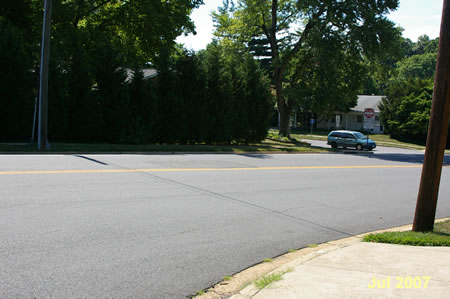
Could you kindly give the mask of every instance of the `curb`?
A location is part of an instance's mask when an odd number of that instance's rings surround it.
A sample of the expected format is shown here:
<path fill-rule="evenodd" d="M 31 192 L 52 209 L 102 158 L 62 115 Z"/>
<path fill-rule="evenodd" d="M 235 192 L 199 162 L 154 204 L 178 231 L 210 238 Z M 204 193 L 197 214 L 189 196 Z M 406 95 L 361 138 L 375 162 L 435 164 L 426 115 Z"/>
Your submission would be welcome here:
<path fill-rule="evenodd" d="M 196 155 L 203 155 L 208 154 L 215 155 L 219 154 L 238 155 L 258 155 L 281 154 L 328 154 L 331 152 L 313 151 L 306 152 L 296 151 L 276 151 L 244 152 L 224 152 L 226 151 L 219 152 L 209 151 L 203 152 L 188 152 L 178 151 L 174 152 L 170 151 L 162 152 L 119 152 L 92 152 L 86 151 L 88 152 L 0 152 L 0 155 L 185 155 L 189 154 Z"/>
<path fill-rule="evenodd" d="M 222 281 L 207 289 L 203 295 L 193 297 L 203 299 L 221 298 L 244 299 L 249 299 L 257 294 L 260 290 L 252 283 L 256 280 L 266 275 L 285 272 L 310 260 L 333 251 L 337 250 L 362 242 L 362 238 L 367 235 L 393 231 L 407 231 L 412 229 L 412 224 L 400 226 L 368 232 L 345 238 L 326 242 L 321 244 L 314 248 L 308 247 L 302 248 L 292 253 L 286 253 L 274 258 L 271 263 L 263 263 L 257 264 L 233 275 L 231 281 Z M 435 221 L 438 222 L 450 220 L 450 217 L 436 219 Z M 240 276 L 249 277 L 245 280 Z M 269 264 L 273 264 L 272 268 Z"/>

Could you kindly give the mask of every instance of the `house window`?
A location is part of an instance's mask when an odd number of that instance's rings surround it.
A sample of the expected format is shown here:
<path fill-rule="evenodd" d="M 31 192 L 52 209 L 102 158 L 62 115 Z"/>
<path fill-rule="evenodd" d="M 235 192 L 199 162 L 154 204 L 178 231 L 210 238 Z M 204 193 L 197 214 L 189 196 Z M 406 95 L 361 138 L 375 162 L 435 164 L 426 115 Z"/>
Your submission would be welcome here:
<path fill-rule="evenodd" d="M 362 123 L 363 119 L 363 116 L 361 115 L 357 115 L 357 123 Z"/>

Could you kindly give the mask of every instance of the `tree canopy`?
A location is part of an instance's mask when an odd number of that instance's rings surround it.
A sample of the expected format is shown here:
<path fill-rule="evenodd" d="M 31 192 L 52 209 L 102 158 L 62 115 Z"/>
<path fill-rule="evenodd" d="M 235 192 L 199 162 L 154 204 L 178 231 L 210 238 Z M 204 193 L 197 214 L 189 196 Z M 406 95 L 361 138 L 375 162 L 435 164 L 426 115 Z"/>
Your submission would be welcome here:
<path fill-rule="evenodd" d="M 124 73 L 118 69 L 141 67 L 146 63 L 155 61 L 163 48 L 171 49 L 175 44 L 175 38 L 180 34 L 194 31 L 194 26 L 189 16 L 192 10 L 202 4 L 201 0 L 160 1 L 144 0 L 127 1 L 123 0 L 68 0 L 66 1 L 53 1 L 53 10 L 49 94 L 50 125 L 53 129 L 53 136 L 59 136 L 70 131 L 70 136 L 64 137 L 76 139 L 82 136 L 90 136 L 94 139 L 92 127 L 112 126 L 122 118 L 115 118 L 124 104 L 124 94 L 119 87 L 124 85 Z M 43 0 L 5 0 L 0 7 L 0 65 L 1 69 L 0 98 L 1 111 L 0 124 L 8 129 L 1 132 L 0 139 L 23 139 L 31 134 L 35 98 L 37 94 L 43 10 Z"/>
<path fill-rule="evenodd" d="M 386 130 L 393 138 L 406 140 L 417 141 L 424 143 L 426 139 L 431 108 L 433 89 L 433 82 L 431 79 L 409 78 L 408 80 L 402 81 L 397 81 L 389 86 L 386 90 L 386 96 L 383 100 L 380 106 L 381 113 L 380 115 Z"/>
<path fill-rule="evenodd" d="M 324 73 L 324 64 L 318 63 L 318 57 L 327 58 L 329 63 L 340 61 L 340 57 L 352 57 L 340 65 L 348 67 L 356 66 L 353 73 L 357 73 L 364 58 L 372 59 L 384 56 L 399 45 L 401 32 L 385 15 L 398 7 L 398 0 L 383 0 L 379 1 L 369 0 L 347 1 L 315 0 L 302 1 L 288 0 L 240 0 L 236 1 L 224 1 L 223 7 L 214 15 L 217 36 L 221 39 L 229 39 L 250 48 L 256 44 L 260 47 L 253 47 L 255 56 L 263 56 L 269 59 L 268 65 L 277 98 L 277 107 L 280 113 L 280 135 L 289 136 L 289 116 L 296 104 L 294 98 L 286 95 L 286 87 L 305 87 L 305 73 L 316 73 L 315 79 L 324 86 L 336 79 L 336 74 L 332 72 Z M 331 97 L 334 101 L 341 96 L 351 93 L 356 96 L 355 81 L 346 86 L 339 79 L 341 91 L 348 88 L 348 92 L 340 92 Z M 337 86 L 331 82 L 329 93 Z"/>
<path fill-rule="evenodd" d="M 427 35 L 421 35 L 415 43 L 407 40 L 403 58 L 396 62 L 391 70 L 391 77 L 386 81 L 385 96 L 380 107 L 380 115 L 385 131 L 395 138 L 418 142 L 425 144 L 426 140 L 432 100 L 433 88 L 433 83 L 436 66 L 438 47 L 438 38 L 431 40 Z M 447 142 L 449 145 L 450 137 Z"/>
<path fill-rule="evenodd" d="M 201 4 L 201 0 L 160 1 L 146 0 L 67 0 L 54 2 L 49 87 L 49 140 L 70 141 L 139 143 L 248 142 L 265 138 L 273 106 L 271 93 L 276 95 L 276 106 L 281 116 L 280 134 L 289 136 L 289 116 L 293 109 L 330 115 L 335 111 L 343 111 L 353 106 L 360 91 L 395 94 L 405 82 L 432 79 L 438 41 L 423 35 L 416 43 L 400 37 L 401 33 L 386 16 L 398 6 L 398 1 L 378 0 L 305 0 L 246 0 L 226 1 L 214 16 L 217 40 L 198 53 L 190 53 L 174 43 L 178 35 L 196 31 L 189 14 Z M 0 125 L 8 129 L 1 131 L 0 140 L 24 140 L 30 137 L 38 83 L 43 7 L 43 0 L 3 0 L 0 11 Z M 424 106 L 408 104 L 411 109 L 399 109 L 405 96 L 392 96 L 392 102 L 384 102 L 395 110 L 412 112 L 415 108 L 425 110 Z M 383 121 L 390 132 L 394 129 L 398 115 L 386 113 Z M 143 69 L 157 69 L 157 78 L 145 78 Z M 424 124 L 421 118 L 408 123 Z M 426 99 L 415 92 L 413 98 Z"/>
<path fill-rule="evenodd" d="M 128 143 L 222 143 L 258 141 L 265 137 L 273 107 L 269 84 L 265 75 L 251 55 L 213 45 L 201 53 L 190 53 L 174 44 L 178 35 L 196 30 L 188 15 L 203 1 L 197 0 L 158 1 L 148 0 L 123 1 L 115 0 L 69 0 L 54 1 L 49 84 L 49 141 Z M 41 33 L 43 6 L 40 0 L 7 0 L 0 8 L 0 65 L 2 69 L 0 87 L 0 125 L 7 129 L 1 131 L 0 141 L 25 140 L 31 136 L 39 69 L 39 45 Z M 154 77 L 145 77 L 144 71 L 153 72 Z"/>

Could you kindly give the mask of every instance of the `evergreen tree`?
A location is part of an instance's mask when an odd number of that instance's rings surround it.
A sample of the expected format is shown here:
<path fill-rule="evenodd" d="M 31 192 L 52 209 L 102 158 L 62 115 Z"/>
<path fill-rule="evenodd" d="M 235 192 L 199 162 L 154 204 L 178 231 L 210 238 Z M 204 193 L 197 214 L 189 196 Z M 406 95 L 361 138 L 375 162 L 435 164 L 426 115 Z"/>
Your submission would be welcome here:
<path fill-rule="evenodd" d="M 208 142 L 219 143 L 228 142 L 229 144 L 232 140 L 233 129 L 232 127 L 233 113 L 233 107 L 232 76 L 230 72 L 229 66 L 225 65 L 223 58 L 221 49 L 218 44 L 212 43 L 207 48 L 205 55 L 205 61 L 207 72 L 207 85 L 208 113 L 211 121 L 209 127 L 208 137 L 207 138 Z"/>
<path fill-rule="evenodd" d="M 158 112 L 157 109 L 157 97 L 153 82 L 150 80 L 144 78 L 144 73 L 139 69 L 135 69 L 129 86 L 129 93 L 131 116 L 127 128 L 127 132 L 122 141 L 126 143 L 141 144 L 150 143 L 156 141 L 157 135 Z"/>
<path fill-rule="evenodd" d="M 205 142 L 207 138 L 208 128 L 210 120 L 207 111 L 207 95 L 206 76 L 202 65 L 198 56 L 192 53 L 186 53 L 178 59 L 176 66 L 178 77 L 178 83 L 177 88 L 180 92 L 180 94 L 184 101 L 184 113 L 186 121 L 186 129 L 184 138 L 188 143 Z"/>
<path fill-rule="evenodd" d="M 248 129 L 246 140 L 252 142 L 257 142 L 262 140 L 266 137 L 268 129 L 269 129 L 271 116 L 274 109 L 275 100 L 270 91 L 270 79 L 264 75 L 257 62 L 247 54 L 244 63 L 246 70 L 245 90 L 246 90 Z"/>
<path fill-rule="evenodd" d="M 184 111 L 185 108 L 183 99 L 180 94 L 180 90 L 177 89 L 177 85 L 178 77 L 176 72 L 173 67 L 173 63 L 170 56 L 169 49 L 167 48 L 161 50 L 161 55 L 158 60 L 158 72 L 159 72 L 157 80 L 158 96 L 159 120 L 160 120 L 158 129 L 159 135 L 159 141 L 163 143 L 175 143 L 185 141 L 186 131 L 186 121 Z"/>
<path fill-rule="evenodd" d="M 100 114 L 93 117 L 91 124 L 97 123 L 102 134 L 101 140 L 108 142 L 123 142 L 126 138 L 126 130 L 131 118 L 131 106 L 129 102 L 128 93 L 126 82 L 126 73 L 123 67 L 123 61 L 118 50 L 115 49 L 112 45 L 106 42 L 97 44 L 95 59 L 95 74 L 96 90 L 95 105 L 98 105 L 100 109 Z M 94 113 L 96 109 L 93 106 L 89 113 Z"/>
<path fill-rule="evenodd" d="M 33 114 L 36 92 L 35 83 L 37 78 L 29 50 L 24 36 L 18 28 L 7 21 L 0 23 L 0 108 L 0 124 L 2 128 L 0 135 L 0 140 L 7 140 L 22 141 L 27 140 L 31 137 Z"/>

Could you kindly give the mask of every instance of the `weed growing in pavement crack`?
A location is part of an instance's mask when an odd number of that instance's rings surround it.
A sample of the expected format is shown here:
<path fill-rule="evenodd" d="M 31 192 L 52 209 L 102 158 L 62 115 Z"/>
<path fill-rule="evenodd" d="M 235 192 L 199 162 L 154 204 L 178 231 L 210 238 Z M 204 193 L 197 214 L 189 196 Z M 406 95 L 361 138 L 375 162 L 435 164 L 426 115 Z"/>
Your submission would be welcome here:
<path fill-rule="evenodd" d="M 267 287 L 273 283 L 282 279 L 282 277 L 284 274 L 292 271 L 292 268 L 290 268 L 285 271 L 274 273 L 266 275 L 261 278 L 254 281 L 255 286 L 260 290 Z"/>
<path fill-rule="evenodd" d="M 204 290 L 200 290 L 198 291 L 197 291 L 195 296 L 200 296 L 205 294 L 205 291 Z"/>

